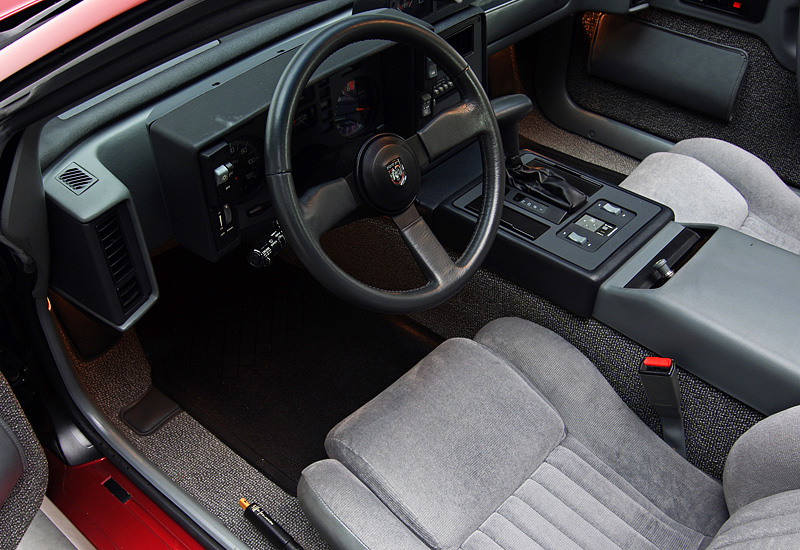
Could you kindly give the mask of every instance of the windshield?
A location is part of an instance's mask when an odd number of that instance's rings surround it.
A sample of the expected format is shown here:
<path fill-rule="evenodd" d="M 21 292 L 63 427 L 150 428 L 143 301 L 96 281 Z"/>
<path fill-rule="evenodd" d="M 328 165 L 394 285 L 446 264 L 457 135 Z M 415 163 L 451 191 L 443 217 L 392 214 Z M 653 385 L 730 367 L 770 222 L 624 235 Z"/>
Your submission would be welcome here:
<path fill-rule="evenodd" d="M 84 0 L 43 22 L 17 38 L 11 37 L 12 42 L 0 50 L 0 80 L 3 80 L 76 38 L 117 16 L 144 2 L 146 0 L 120 0 L 112 2 L 105 0 Z M 25 2 L 5 3 L 8 9 L 0 9 L 0 17 L 7 17 L 37 3 L 38 0 L 29 0 Z M 18 4 L 15 9 L 11 4 Z"/>

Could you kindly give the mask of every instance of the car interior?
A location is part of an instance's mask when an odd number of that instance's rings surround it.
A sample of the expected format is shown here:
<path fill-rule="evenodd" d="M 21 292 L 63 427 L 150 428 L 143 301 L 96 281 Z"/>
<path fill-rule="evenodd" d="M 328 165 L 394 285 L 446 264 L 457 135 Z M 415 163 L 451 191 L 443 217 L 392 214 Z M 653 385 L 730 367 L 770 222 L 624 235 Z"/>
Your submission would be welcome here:
<path fill-rule="evenodd" d="M 800 548 L 800 190 L 799 13 L 797 0 L 330 0 L 258 6 L 259 16 L 187 22 L 183 31 L 124 54 L 142 61 L 136 71 L 119 62 L 103 88 L 73 82 L 48 116 L 29 117 L 2 150 L 0 405 L 0 531 L 14 549 L 39 511 L 58 465 L 74 468 L 105 457 L 204 548 L 399 549 Z M 242 513 L 239 498 L 258 504 L 284 535 L 265 535 Z M 10 115 L 45 93 L 33 87 L 10 94 L 1 106 Z"/>

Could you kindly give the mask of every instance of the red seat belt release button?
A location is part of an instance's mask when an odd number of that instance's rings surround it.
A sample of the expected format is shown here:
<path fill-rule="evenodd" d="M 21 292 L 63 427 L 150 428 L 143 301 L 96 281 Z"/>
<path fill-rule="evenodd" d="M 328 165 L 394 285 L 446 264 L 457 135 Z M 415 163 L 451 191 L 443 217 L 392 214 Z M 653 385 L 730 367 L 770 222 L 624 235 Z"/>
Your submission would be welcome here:
<path fill-rule="evenodd" d="M 640 369 L 640 373 L 648 373 L 670 375 L 674 368 L 674 362 L 671 358 L 657 357 L 646 357 L 642 362 Z"/>

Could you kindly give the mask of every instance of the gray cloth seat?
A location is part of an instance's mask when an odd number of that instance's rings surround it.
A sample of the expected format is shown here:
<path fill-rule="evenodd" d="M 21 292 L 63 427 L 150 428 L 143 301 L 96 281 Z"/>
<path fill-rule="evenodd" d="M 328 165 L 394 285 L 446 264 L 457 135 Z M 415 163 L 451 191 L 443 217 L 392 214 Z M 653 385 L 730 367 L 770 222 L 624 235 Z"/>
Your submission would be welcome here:
<path fill-rule="evenodd" d="M 622 187 L 666 205 L 674 211 L 676 221 L 681 223 L 710 224 L 725 226 L 800 255 L 800 197 L 789 188 L 766 163 L 735 145 L 712 138 L 694 138 L 680 141 L 668 152 L 651 154 L 621 183 Z"/>
<path fill-rule="evenodd" d="M 466 550 L 575 549 L 800 548 L 800 406 L 780 413 L 756 425 L 738 441 L 729 455 L 723 485 L 696 469 L 666 445 L 631 412 L 588 359 L 555 333 L 527 321 L 510 318 L 490 322 L 473 340 L 455 339 L 445 342 L 388 389 L 332 429 L 325 443 L 329 458 L 305 469 L 298 490 L 300 503 L 312 522 L 336 549 L 462 549 Z"/>

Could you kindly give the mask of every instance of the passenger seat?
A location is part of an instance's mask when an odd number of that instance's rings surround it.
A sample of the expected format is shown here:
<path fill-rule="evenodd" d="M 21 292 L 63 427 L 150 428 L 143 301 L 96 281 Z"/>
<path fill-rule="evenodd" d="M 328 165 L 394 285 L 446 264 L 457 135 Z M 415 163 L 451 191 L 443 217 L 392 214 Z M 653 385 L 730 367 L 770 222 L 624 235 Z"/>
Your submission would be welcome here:
<path fill-rule="evenodd" d="M 668 152 L 650 154 L 621 184 L 622 187 L 666 205 L 674 211 L 676 220 L 681 223 L 710 224 L 725 226 L 794 253 L 800 255 L 800 197 L 787 186 L 768 165 L 755 156 L 732 144 L 712 138 L 694 138 L 680 141 Z"/>

